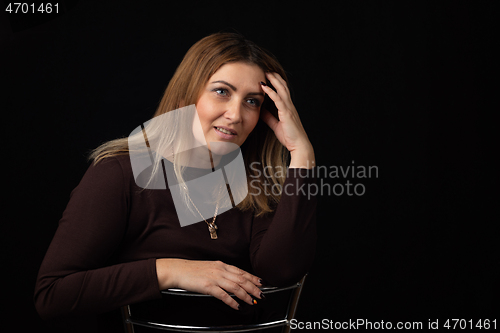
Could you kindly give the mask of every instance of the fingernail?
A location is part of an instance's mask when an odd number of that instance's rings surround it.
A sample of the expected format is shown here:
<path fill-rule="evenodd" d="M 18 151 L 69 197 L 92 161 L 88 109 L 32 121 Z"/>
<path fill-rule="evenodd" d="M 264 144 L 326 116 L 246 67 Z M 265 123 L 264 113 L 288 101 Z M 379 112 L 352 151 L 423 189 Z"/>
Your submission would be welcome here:
<path fill-rule="evenodd" d="M 260 84 L 264 86 L 268 86 L 267 85 L 265 82 L 261 81 L 260 80 Z"/>
<path fill-rule="evenodd" d="M 253 299 L 253 304 L 256 305 L 257 304 L 257 300 Z"/>
<path fill-rule="evenodd" d="M 239 303 L 237 306 L 237 310 L 240 310 L 241 307 Z"/>
<path fill-rule="evenodd" d="M 261 279 L 258 280 L 259 284 L 263 284 L 263 280 Z"/>
<path fill-rule="evenodd" d="M 261 299 L 266 299 L 266 297 L 263 293 L 262 291 L 260 294 Z"/>

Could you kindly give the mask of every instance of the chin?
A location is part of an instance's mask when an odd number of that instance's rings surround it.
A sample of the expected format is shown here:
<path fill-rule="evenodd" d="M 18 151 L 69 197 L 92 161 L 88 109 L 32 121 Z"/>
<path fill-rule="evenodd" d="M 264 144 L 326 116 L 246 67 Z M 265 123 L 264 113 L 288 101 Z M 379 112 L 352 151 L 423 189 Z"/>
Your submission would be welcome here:
<path fill-rule="evenodd" d="M 241 148 L 238 144 L 230 142 L 210 142 L 210 150 L 212 154 L 221 155 L 226 155 L 230 153 L 236 151 L 234 150 Z"/>

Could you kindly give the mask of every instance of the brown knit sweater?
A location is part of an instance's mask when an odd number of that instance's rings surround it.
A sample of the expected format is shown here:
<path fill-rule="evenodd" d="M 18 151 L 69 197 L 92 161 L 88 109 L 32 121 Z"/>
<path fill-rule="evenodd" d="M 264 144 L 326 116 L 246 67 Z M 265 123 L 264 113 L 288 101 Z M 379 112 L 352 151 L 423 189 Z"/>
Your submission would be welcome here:
<path fill-rule="evenodd" d="M 123 305 L 144 302 L 161 298 L 156 272 L 156 258 L 180 258 L 194 260 L 220 260 L 255 274 L 271 285 L 280 286 L 298 281 L 310 268 L 314 257 L 316 242 L 316 197 L 305 195 L 308 184 L 317 182 L 307 169 L 288 169 L 280 203 L 274 213 L 256 219 L 251 212 L 241 212 L 236 207 L 217 216 L 218 240 L 211 240 L 205 221 L 184 227 L 180 227 L 170 190 L 142 190 L 135 183 L 128 154 L 105 159 L 96 165 L 91 165 L 78 186 L 72 191 L 69 202 L 41 266 L 35 288 L 35 305 L 41 317 L 47 319 L 69 315 L 90 315 L 108 312 Z M 211 170 L 187 168 L 187 173 L 202 174 Z"/>

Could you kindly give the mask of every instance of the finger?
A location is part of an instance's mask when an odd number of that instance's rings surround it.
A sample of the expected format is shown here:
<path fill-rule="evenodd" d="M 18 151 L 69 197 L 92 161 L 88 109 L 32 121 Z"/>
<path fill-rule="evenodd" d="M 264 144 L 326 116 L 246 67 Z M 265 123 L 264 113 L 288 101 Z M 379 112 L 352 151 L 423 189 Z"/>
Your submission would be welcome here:
<path fill-rule="evenodd" d="M 276 73 L 266 73 L 266 76 L 270 82 L 275 88 L 278 94 L 282 98 L 284 102 L 290 109 L 293 108 L 293 105 L 288 87 L 285 81 Z"/>
<path fill-rule="evenodd" d="M 208 294 L 211 295 L 220 300 L 229 306 L 236 310 L 239 310 L 239 306 L 238 302 L 231 297 L 227 292 L 220 287 L 214 285 L 208 290 Z"/>
<path fill-rule="evenodd" d="M 253 299 L 249 294 L 241 285 L 236 282 L 232 281 L 230 277 L 225 276 L 225 277 L 221 279 L 217 282 L 220 288 L 221 288 L 228 293 L 231 293 L 243 301 L 251 305 L 254 304 Z"/>
<path fill-rule="evenodd" d="M 267 110 L 262 108 L 260 116 L 263 121 L 274 131 L 276 130 L 276 126 L 277 126 L 279 122 L 278 119 Z"/>
<path fill-rule="evenodd" d="M 229 272 L 225 275 L 223 277 L 238 285 L 237 287 L 233 286 L 235 295 L 244 300 L 252 302 L 253 300 L 252 298 L 248 298 L 241 292 L 253 295 L 257 298 L 262 299 L 262 291 L 256 286 L 261 286 L 262 284 L 259 278 L 241 269 L 234 267 L 230 267 L 236 272 Z"/>
<path fill-rule="evenodd" d="M 262 85 L 262 88 L 268 95 L 275 104 L 278 110 L 279 115 L 284 114 L 288 107 L 278 93 L 271 89 L 270 87 Z"/>
<path fill-rule="evenodd" d="M 278 90 L 280 90 L 284 92 L 284 93 L 288 95 L 289 91 L 286 81 L 277 73 L 273 72 L 273 73 L 266 72 L 266 76 L 274 87 Z"/>
<path fill-rule="evenodd" d="M 262 285 L 261 280 L 260 278 L 245 271 L 235 266 L 226 264 L 220 261 L 217 261 L 213 263 L 218 267 L 218 269 L 222 271 L 222 273 L 227 272 L 234 273 L 232 274 L 240 275 L 245 277 L 256 285 Z"/>
<path fill-rule="evenodd" d="M 286 91 L 289 91 L 288 86 L 288 85 L 284 79 L 279 74 L 275 72 L 271 73 L 268 74 L 270 74 L 276 78 L 281 84 Z"/>
<path fill-rule="evenodd" d="M 232 273 L 244 276 L 246 278 L 253 283 L 258 286 L 262 286 L 262 283 L 260 278 L 241 269 L 235 266 L 230 265 L 226 265 L 226 270 Z"/>
<path fill-rule="evenodd" d="M 287 84 L 285 80 L 277 73 L 266 73 L 268 78 L 272 85 L 276 88 L 278 93 L 282 98 L 284 102 L 292 112 L 295 110 L 291 97 L 289 89 Z"/>
<path fill-rule="evenodd" d="M 254 283 L 249 277 L 242 275 L 235 274 L 229 273 L 224 276 L 227 280 L 231 282 L 229 286 L 235 290 L 231 290 L 235 295 L 250 304 L 252 304 L 253 300 L 248 294 L 252 295 L 260 300 L 262 297 L 262 292 Z"/>

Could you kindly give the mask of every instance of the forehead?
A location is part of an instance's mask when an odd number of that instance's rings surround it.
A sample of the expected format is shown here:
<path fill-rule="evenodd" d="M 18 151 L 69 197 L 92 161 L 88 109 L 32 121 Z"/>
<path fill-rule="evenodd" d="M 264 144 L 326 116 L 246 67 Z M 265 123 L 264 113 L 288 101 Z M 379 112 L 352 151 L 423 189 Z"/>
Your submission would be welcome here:
<path fill-rule="evenodd" d="M 232 79 L 236 83 L 242 83 L 249 80 L 253 81 L 258 80 L 256 83 L 259 83 L 259 81 L 265 81 L 265 75 L 263 70 L 257 65 L 249 63 L 239 62 L 229 63 L 225 64 L 218 69 L 212 76 L 209 81 L 212 81 L 218 79 Z"/>

